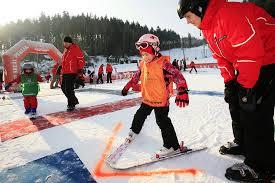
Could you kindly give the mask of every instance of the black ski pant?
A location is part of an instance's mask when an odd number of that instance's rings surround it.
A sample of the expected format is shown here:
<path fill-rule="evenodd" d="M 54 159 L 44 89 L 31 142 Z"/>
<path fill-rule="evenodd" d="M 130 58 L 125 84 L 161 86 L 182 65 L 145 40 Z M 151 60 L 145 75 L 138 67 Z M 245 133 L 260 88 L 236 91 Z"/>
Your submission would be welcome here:
<path fill-rule="evenodd" d="M 112 72 L 108 72 L 107 75 L 107 83 L 110 83 L 108 82 L 112 83 L 112 77 L 111 79 Z"/>
<path fill-rule="evenodd" d="M 192 67 L 190 71 L 190 73 L 191 73 L 193 69 L 194 69 L 197 74 L 197 72 L 196 67 Z"/>
<path fill-rule="evenodd" d="M 99 83 L 100 80 L 103 85 L 103 74 L 98 74 L 97 83 L 98 85 Z"/>
<path fill-rule="evenodd" d="M 93 82 L 93 75 L 89 74 L 91 75 L 89 75 L 90 79 L 89 83 L 92 84 Z"/>
<path fill-rule="evenodd" d="M 243 127 L 240 121 L 240 107 L 238 102 L 238 98 L 236 98 L 236 101 L 232 103 L 229 103 L 229 109 L 232 121 L 232 127 L 234 139 L 234 142 L 243 147 L 244 136 L 244 132 Z"/>
<path fill-rule="evenodd" d="M 169 110 L 169 106 L 165 107 L 152 107 L 146 104 L 142 103 L 140 107 L 137 111 L 132 122 L 132 124 L 131 128 L 134 133 L 139 134 L 141 130 L 147 116 L 151 114 L 152 110 L 154 110 L 156 119 L 156 122 L 160 128 L 163 140 L 163 146 L 169 149 L 169 148 L 173 147 L 174 151 L 175 150 L 179 148 L 179 143 L 177 138 L 176 133 L 170 118 L 168 116 Z"/>
<path fill-rule="evenodd" d="M 240 118 L 244 131 L 244 144 L 246 156 L 244 163 L 248 165 L 253 168 L 257 171 L 273 171 L 275 174 L 275 153 L 274 130 L 274 120 L 273 118 L 274 114 L 275 92 L 275 64 L 271 64 L 273 65 L 263 66 L 261 69 L 260 75 L 258 80 L 254 88 L 253 88 L 256 93 L 257 100 L 262 96 L 262 100 L 258 102 L 256 110 L 252 112 L 248 112 L 241 108 L 240 111 Z"/>
<path fill-rule="evenodd" d="M 68 106 L 74 106 L 79 103 L 78 100 L 75 95 L 74 88 L 76 78 L 76 74 L 63 74 L 62 77 L 62 83 L 61 87 L 62 91 L 65 95 L 67 98 Z"/>

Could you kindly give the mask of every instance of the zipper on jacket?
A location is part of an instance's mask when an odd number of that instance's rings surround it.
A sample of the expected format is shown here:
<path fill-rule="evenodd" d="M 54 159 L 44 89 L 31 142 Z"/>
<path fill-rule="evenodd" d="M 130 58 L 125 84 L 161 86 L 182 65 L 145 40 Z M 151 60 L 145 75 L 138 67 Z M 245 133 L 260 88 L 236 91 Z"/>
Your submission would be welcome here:
<path fill-rule="evenodd" d="M 217 41 L 216 33 L 214 33 L 214 41 L 216 45 L 219 50 L 222 57 L 226 59 L 226 58 L 223 54 L 218 44 L 218 39 Z"/>

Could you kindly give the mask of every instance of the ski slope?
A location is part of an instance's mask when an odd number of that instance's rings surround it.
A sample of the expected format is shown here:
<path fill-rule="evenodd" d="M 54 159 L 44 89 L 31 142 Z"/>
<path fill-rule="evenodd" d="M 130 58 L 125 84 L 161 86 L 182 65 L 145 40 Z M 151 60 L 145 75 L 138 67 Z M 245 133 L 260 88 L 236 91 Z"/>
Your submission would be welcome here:
<path fill-rule="evenodd" d="M 182 182 L 190 183 L 191 182 L 229 182 L 224 176 L 226 168 L 237 162 L 241 162 L 241 159 L 223 156 L 218 153 L 218 148 L 226 142 L 232 140 L 232 135 L 231 122 L 227 104 L 223 101 L 223 81 L 217 69 L 199 69 L 198 74 L 186 72 L 183 73 L 187 81 L 190 91 L 190 105 L 182 109 L 177 107 L 174 102 L 175 97 L 171 97 L 170 111 L 169 115 L 174 125 L 179 140 L 183 140 L 187 146 L 205 145 L 209 148 L 203 151 L 184 156 L 174 158 L 157 163 L 123 171 L 117 171 L 112 169 L 102 162 L 103 157 L 122 143 L 129 130 L 133 117 L 139 105 L 134 106 L 99 115 L 95 115 L 77 119 L 73 118 L 71 122 L 24 135 L 14 139 L 9 139 L 0 143 L 0 172 L 11 168 L 20 166 L 38 159 L 61 151 L 65 149 L 72 148 L 95 180 L 100 183 L 118 183 L 129 182 L 133 183 L 144 182 L 161 182 L 165 183 Z M 142 159 L 150 158 L 151 155 L 162 146 L 162 140 L 160 131 L 155 122 L 155 117 L 153 112 L 147 119 L 141 132 L 133 143 L 129 147 L 118 163 L 132 162 Z M 135 93 L 131 92 L 126 97 L 120 96 L 120 91 L 128 80 L 122 80 L 109 84 L 91 85 L 86 87 L 87 91 L 77 91 L 76 95 L 79 99 L 78 109 L 121 101 L 127 99 L 132 99 L 140 97 L 140 93 Z M 45 116 L 52 113 L 66 111 L 66 98 L 59 89 L 53 90 L 48 90 L 49 84 L 44 82 L 38 98 L 39 104 L 38 111 L 39 115 Z M 23 113 L 24 111 L 22 98 L 20 98 L 20 94 L 10 94 L 11 102 L 9 105 L 0 105 L 0 125 L 4 126 L 9 123 L 15 120 L 27 120 Z M 6 182 L 6 180 L 0 180 L 0 182 Z M 58 115 L 58 119 L 62 118 Z"/>

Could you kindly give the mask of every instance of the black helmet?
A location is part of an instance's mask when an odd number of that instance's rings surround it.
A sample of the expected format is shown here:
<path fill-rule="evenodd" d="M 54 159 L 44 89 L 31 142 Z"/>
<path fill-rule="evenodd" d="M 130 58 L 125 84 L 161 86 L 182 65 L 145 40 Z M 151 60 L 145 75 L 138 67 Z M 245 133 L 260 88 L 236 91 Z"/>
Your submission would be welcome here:
<path fill-rule="evenodd" d="M 178 6 L 177 8 L 177 12 L 181 20 L 187 12 L 190 11 L 200 17 L 203 18 L 205 11 L 207 6 L 208 0 L 179 0 Z"/>
<path fill-rule="evenodd" d="M 23 66 L 23 70 L 30 69 L 32 69 L 33 71 L 34 67 L 33 64 L 29 63 L 25 63 Z"/>

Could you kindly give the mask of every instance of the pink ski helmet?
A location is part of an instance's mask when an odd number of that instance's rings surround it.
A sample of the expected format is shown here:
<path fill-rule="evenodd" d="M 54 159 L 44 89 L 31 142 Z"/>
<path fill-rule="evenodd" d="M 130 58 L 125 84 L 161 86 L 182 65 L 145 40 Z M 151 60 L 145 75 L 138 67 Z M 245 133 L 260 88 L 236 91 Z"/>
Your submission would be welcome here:
<path fill-rule="evenodd" d="M 137 49 L 140 50 L 140 48 L 145 49 L 149 47 L 149 45 L 150 47 L 151 45 L 154 50 L 156 55 L 160 50 L 160 42 L 158 37 L 152 34 L 144 34 L 144 36 L 143 34 L 135 44 Z"/>

